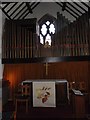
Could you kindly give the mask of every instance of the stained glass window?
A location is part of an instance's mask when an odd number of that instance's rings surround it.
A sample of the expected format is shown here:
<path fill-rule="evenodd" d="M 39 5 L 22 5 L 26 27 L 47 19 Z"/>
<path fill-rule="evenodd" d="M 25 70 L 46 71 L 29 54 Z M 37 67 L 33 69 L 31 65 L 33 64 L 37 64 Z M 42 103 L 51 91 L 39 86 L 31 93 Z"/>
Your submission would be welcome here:
<path fill-rule="evenodd" d="M 40 43 L 43 44 L 51 46 L 52 41 L 51 36 L 51 34 L 55 34 L 55 27 L 53 23 L 47 20 L 46 22 L 42 24 L 40 31 Z"/>
<path fill-rule="evenodd" d="M 51 38 L 50 34 L 47 34 L 45 41 L 45 43 L 49 42 L 48 43 L 51 47 Z"/>
<path fill-rule="evenodd" d="M 47 31 L 47 28 L 45 24 L 43 24 L 41 29 L 41 33 L 44 35 L 46 35 Z"/>

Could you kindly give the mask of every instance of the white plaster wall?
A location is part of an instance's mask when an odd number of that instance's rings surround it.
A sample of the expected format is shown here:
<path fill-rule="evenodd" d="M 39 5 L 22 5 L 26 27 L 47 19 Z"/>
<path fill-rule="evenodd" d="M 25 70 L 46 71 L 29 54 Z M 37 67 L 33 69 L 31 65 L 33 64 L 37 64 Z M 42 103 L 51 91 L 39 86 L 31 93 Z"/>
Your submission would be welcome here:
<path fill-rule="evenodd" d="M 59 12 L 63 14 L 67 19 L 68 17 L 70 21 L 72 21 L 76 19 L 72 16 L 66 11 L 62 11 L 62 8 L 54 2 L 41 2 L 35 9 L 34 7 L 33 14 L 29 14 L 26 18 L 37 18 L 38 21 L 43 15 L 44 15 L 48 13 L 57 18 L 57 12 Z"/>
<path fill-rule="evenodd" d="M 0 8 L 0 82 L 2 80 L 3 70 L 4 66 L 1 62 L 2 54 L 2 35 L 3 27 L 5 20 L 6 17 L 2 12 Z"/>

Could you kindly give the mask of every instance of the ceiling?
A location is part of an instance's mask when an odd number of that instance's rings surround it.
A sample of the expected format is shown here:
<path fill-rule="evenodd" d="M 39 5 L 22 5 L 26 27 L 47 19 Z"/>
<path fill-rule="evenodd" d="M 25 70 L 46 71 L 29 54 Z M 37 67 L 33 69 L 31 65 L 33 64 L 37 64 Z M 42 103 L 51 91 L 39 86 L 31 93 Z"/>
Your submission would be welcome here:
<path fill-rule="evenodd" d="M 26 19 L 27 16 L 33 14 L 33 10 L 38 6 L 39 6 L 41 2 L 2 2 L 0 6 L 0 9 L 2 9 L 2 11 L 8 18 L 9 19 Z M 67 13 L 71 15 L 69 16 L 72 16 L 76 19 L 83 14 L 83 13 L 88 12 L 89 4 L 89 2 L 53 2 L 56 4 L 60 7 L 62 11 L 64 11 L 69 12 Z"/>

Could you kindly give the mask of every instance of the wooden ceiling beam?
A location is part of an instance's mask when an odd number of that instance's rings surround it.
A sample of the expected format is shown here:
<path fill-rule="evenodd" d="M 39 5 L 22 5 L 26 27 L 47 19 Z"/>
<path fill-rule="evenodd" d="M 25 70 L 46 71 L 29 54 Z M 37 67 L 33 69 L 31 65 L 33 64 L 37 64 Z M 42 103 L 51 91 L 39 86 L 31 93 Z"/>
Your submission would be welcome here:
<path fill-rule="evenodd" d="M 31 7 L 27 1 L 26 4 L 26 5 L 29 11 L 29 13 L 33 13 Z"/>
<path fill-rule="evenodd" d="M 80 2 L 88 8 L 89 6 L 84 2 Z"/>
<path fill-rule="evenodd" d="M 30 13 L 28 12 L 22 17 L 22 19 L 26 19 L 24 18 Z"/>
<path fill-rule="evenodd" d="M 16 19 L 19 19 L 28 11 L 28 7 L 27 9 Z"/>
<path fill-rule="evenodd" d="M 39 6 L 40 2 L 37 2 L 32 8 L 32 11 L 38 4 Z"/>
<path fill-rule="evenodd" d="M 23 2 L 10 14 L 10 18 L 20 7 L 24 4 Z"/>
<path fill-rule="evenodd" d="M 69 2 L 66 3 L 68 4 L 81 14 L 84 14 L 82 12 L 75 7 Z"/>
<path fill-rule="evenodd" d="M 35 5 L 36 2 L 33 2 L 30 6 L 33 7 L 31 6 Z"/>
<path fill-rule="evenodd" d="M 8 18 L 11 20 L 10 16 L 9 16 L 5 10 L 5 8 L 11 3 L 6 3 L 6 4 L 2 9 L 1 5 L 0 8 L 2 11 L 7 17 Z"/>
<path fill-rule="evenodd" d="M 12 3 L 16 3 L 14 2 L 2 2 L 2 4 Z"/>
<path fill-rule="evenodd" d="M 29 13 L 28 11 L 23 17 L 22 19 L 24 19 Z M 39 2 L 31 9 L 33 9 L 41 2 Z"/>
<path fill-rule="evenodd" d="M 66 2 L 60 2 L 63 4 L 62 9 L 62 11 L 64 11 L 66 7 Z"/>
<path fill-rule="evenodd" d="M 66 3 L 65 6 L 65 10 L 67 8 L 79 17 L 80 15 L 74 11 L 74 10 L 67 6 L 67 4 L 66 2 L 63 3 Z M 61 3 L 62 3 L 62 2 L 61 1 Z"/>
<path fill-rule="evenodd" d="M 17 2 L 13 4 L 11 8 L 7 10 L 7 13 L 11 12 L 9 11 L 19 2 Z"/>
<path fill-rule="evenodd" d="M 11 18 L 4 9 L 1 8 L 4 14 L 11 20 Z"/>
<path fill-rule="evenodd" d="M 5 9 L 10 3 L 8 3 L 1 9 Z"/>
<path fill-rule="evenodd" d="M 75 18 L 77 19 L 78 18 L 69 11 L 70 10 L 64 9 Z M 63 7 L 60 3 L 56 2 L 60 7 Z"/>
<path fill-rule="evenodd" d="M 77 3 L 76 2 L 72 2 L 75 4 L 84 11 L 87 12 L 86 10 Z"/>
<path fill-rule="evenodd" d="M 26 4 L 14 17 L 12 18 L 14 19 L 26 8 Z"/>

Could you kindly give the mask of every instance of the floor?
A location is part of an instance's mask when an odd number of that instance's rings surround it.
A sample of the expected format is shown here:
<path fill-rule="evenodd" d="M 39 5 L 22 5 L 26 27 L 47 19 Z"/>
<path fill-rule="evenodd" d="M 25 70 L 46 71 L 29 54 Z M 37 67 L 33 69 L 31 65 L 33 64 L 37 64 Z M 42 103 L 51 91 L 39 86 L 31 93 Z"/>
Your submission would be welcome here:
<path fill-rule="evenodd" d="M 90 112 L 89 107 L 90 109 L 89 105 L 85 115 L 83 115 L 76 117 L 74 113 L 73 112 L 72 106 L 70 104 L 66 105 L 61 105 L 57 107 L 53 108 L 48 108 L 50 107 L 44 108 L 46 107 L 42 108 L 44 107 L 31 107 L 30 105 L 28 113 L 25 112 L 25 105 L 24 103 L 22 104 L 19 103 L 18 106 L 18 111 L 16 113 L 16 120 L 32 120 L 36 119 L 35 120 L 39 119 L 39 120 L 43 119 L 48 120 L 46 119 L 59 120 L 57 119 L 62 120 L 68 119 L 75 120 L 80 120 L 78 119 L 83 120 L 90 120 Z M 1 120 L 14 120 L 14 117 L 15 107 L 12 101 L 10 101 L 4 106 L 3 111 L 3 115 L 2 113 L 3 119 Z"/>

